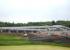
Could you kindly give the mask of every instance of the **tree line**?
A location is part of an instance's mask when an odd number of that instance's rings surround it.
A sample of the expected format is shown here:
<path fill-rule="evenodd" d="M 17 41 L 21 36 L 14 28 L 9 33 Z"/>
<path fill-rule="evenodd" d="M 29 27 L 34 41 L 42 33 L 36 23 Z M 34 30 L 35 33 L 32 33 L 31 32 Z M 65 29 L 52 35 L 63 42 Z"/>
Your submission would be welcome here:
<path fill-rule="evenodd" d="M 9 27 L 22 26 L 38 26 L 51 25 L 63 25 L 69 27 L 70 27 L 70 21 L 48 21 L 46 22 L 34 22 L 22 23 L 16 23 L 12 22 L 14 23 L 6 22 L 0 22 L 0 27 Z"/>

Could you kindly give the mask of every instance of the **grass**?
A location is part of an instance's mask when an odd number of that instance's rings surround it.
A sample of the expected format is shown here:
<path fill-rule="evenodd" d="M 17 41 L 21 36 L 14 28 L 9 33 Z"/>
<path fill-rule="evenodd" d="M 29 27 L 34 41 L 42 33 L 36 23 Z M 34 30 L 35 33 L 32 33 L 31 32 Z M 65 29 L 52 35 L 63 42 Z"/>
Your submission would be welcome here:
<path fill-rule="evenodd" d="M 70 50 L 70 48 L 68 47 L 63 47 L 62 48 L 63 44 L 59 44 L 47 42 L 40 42 L 38 41 L 33 43 L 32 41 L 26 40 L 26 39 L 19 36 L 7 35 L 6 35 L 2 34 L 4 35 L 0 34 L 0 50 Z M 42 46 L 42 44 L 43 44 L 43 45 Z"/>
<path fill-rule="evenodd" d="M 31 41 L 27 39 L 25 39 L 25 38 L 20 36 L 8 35 L 0 34 L 0 46 L 8 46 L 13 45 L 11 46 L 16 45 L 16 46 L 19 45 L 46 45 L 57 46 L 61 46 L 70 47 L 70 43 L 61 43 L 51 42 L 47 42 L 35 41 Z"/>
<path fill-rule="evenodd" d="M 19 36 L 15 36 L 11 35 L 12 36 L 8 35 L 0 35 L 0 45 L 21 45 L 26 44 L 30 44 L 32 43 L 28 40 L 26 40 L 26 39 Z"/>
<path fill-rule="evenodd" d="M 0 50 L 70 50 L 70 48 L 57 46 L 45 45 L 23 45 L 21 46 L 0 46 Z"/>

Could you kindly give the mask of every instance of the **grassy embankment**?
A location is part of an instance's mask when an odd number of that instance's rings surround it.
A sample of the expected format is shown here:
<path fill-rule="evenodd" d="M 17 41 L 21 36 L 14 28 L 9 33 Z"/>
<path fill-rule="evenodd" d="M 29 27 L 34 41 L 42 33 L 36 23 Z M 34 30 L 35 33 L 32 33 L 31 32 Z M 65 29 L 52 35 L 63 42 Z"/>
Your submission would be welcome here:
<path fill-rule="evenodd" d="M 4 45 L 2 46 L 7 45 L 52 45 L 59 46 L 63 46 L 70 47 L 70 42 L 69 44 L 65 43 L 67 44 L 63 43 L 59 43 L 49 42 L 42 42 L 40 41 L 34 42 L 24 38 L 24 37 L 19 36 L 9 35 L 0 34 L 0 46 Z"/>
<path fill-rule="evenodd" d="M 7 34 L 8 35 L 0 34 L 0 45 L 21 45 L 26 44 L 30 44 L 32 43 L 28 40 L 20 36 L 11 35 Z"/>

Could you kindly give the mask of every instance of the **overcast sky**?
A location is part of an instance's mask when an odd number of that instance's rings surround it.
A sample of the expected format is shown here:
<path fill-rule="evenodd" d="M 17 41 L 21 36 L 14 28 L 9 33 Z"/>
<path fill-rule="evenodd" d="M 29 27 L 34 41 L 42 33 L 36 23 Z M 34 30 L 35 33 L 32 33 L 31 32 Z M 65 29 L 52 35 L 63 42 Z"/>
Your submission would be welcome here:
<path fill-rule="evenodd" d="M 0 0 L 0 21 L 9 22 L 22 23 L 33 22 L 37 22 L 38 20 L 38 22 L 42 21 L 46 21 L 59 20 L 70 20 L 70 0 Z"/>

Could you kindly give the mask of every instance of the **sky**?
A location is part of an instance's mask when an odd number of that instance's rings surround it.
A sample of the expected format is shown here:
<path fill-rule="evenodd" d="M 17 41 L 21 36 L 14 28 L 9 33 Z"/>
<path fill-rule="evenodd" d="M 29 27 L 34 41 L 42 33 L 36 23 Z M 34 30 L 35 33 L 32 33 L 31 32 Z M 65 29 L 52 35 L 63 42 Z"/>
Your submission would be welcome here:
<path fill-rule="evenodd" d="M 53 21 L 62 20 L 70 20 L 70 0 L 0 0 L 0 21 L 8 22 L 21 23 L 34 22 L 50 21 L 55 20 Z"/>

